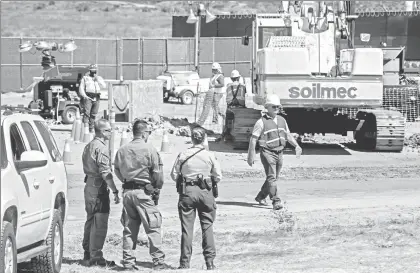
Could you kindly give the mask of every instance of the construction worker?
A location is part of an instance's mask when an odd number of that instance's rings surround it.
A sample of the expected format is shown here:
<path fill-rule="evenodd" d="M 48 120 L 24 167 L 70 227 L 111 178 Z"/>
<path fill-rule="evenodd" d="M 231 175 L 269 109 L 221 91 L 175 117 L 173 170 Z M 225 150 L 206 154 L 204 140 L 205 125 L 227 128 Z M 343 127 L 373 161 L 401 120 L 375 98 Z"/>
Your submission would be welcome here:
<path fill-rule="evenodd" d="M 253 130 L 249 145 L 247 162 L 252 168 L 255 158 L 255 152 L 257 140 L 261 149 L 260 156 L 266 175 L 266 180 L 255 199 L 260 205 L 268 205 L 265 199 L 268 195 L 272 201 L 274 211 L 275 210 L 283 209 L 283 206 L 277 192 L 277 181 L 283 162 L 283 150 L 286 145 L 286 140 L 294 146 L 297 156 L 301 155 L 302 150 L 290 132 L 286 120 L 282 117 L 278 115 L 279 110 L 281 106 L 279 97 L 273 94 L 268 96 L 265 103 L 265 107 L 267 111 L 256 123 Z"/>
<path fill-rule="evenodd" d="M 83 124 L 89 123 L 89 127 L 90 133 L 94 133 L 94 123 L 99 109 L 100 103 L 100 92 L 101 88 L 105 88 L 106 84 L 102 77 L 97 75 L 97 64 L 93 64 L 89 66 L 89 74 L 84 76 L 81 80 L 79 88 L 79 94 L 81 97 L 81 105 L 83 117 Z"/>
<path fill-rule="evenodd" d="M 237 70 L 233 70 L 231 73 L 231 77 L 232 83 L 228 84 L 226 91 L 226 102 L 227 106 L 226 113 L 226 117 L 224 129 L 221 136 L 215 140 L 217 142 L 222 140 L 226 137 L 230 136 L 230 130 L 231 130 L 234 118 L 234 114 L 231 108 L 241 107 L 245 107 L 245 103 L 246 87 L 244 83 L 243 78 Z"/>
<path fill-rule="evenodd" d="M 220 115 L 224 116 L 224 113 L 221 113 L 220 110 L 219 103 L 225 92 L 224 88 L 224 78 L 221 67 L 219 63 L 216 62 L 212 64 L 212 76 L 209 83 L 209 89 L 206 94 L 204 101 L 203 110 L 197 123 L 198 125 L 202 126 L 206 120 L 210 111 L 210 107 L 213 108 L 213 118 L 212 123 L 218 123 L 218 116 Z"/>
<path fill-rule="evenodd" d="M 186 269 L 190 267 L 190 261 L 192 253 L 192 245 L 194 230 L 194 224 L 197 211 L 200 222 L 202 233 L 202 243 L 203 253 L 208 271 L 215 269 L 214 260 L 216 253 L 213 231 L 213 225 L 216 215 L 216 205 L 215 198 L 218 194 L 216 190 L 219 182 L 222 178 L 221 168 L 213 153 L 205 150 L 203 143 L 206 137 L 205 129 L 198 126 L 192 129 L 191 136 L 193 146 L 184 152 L 182 152 L 178 155 L 171 172 L 171 177 L 177 184 L 177 190 L 179 194 L 178 210 L 182 228 L 180 265 L 178 269 Z"/>
<path fill-rule="evenodd" d="M 83 169 L 85 176 L 85 186 L 84 190 L 85 208 L 87 215 L 87 219 L 84 228 L 83 246 L 84 252 L 84 258 L 81 265 L 88 266 L 96 265 L 101 266 L 115 266 L 115 262 L 104 260 L 102 250 L 107 233 L 110 208 L 109 187 L 114 195 L 114 200 L 117 205 L 120 201 L 117 189 L 114 182 L 111 169 L 107 146 L 105 145 L 105 141 L 110 139 L 111 133 L 111 127 L 109 122 L 103 118 L 95 122 L 95 138 L 85 146 L 82 157 Z"/>
<path fill-rule="evenodd" d="M 136 264 L 136 259 L 132 252 L 136 247 L 140 225 L 142 224 L 150 242 L 149 247 L 149 252 L 153 260 L 153 270 L 160 270 L 168 268 L 164 263 L 165 255 L 161 249 L 162 241 L 161 231 L 162 217 L 157 205 L 159 194 L 164 182 L 162 166 L 162 161 L 156 149 L 149 143 L 147 143 L 151 130 L 147 123 L 142 120 L 137 120 L 134 124 L 132 129 L 134 138 L 131 142 L 119 148 L 116 154 L 114 163 L 116 176 L 123 182 L 123 212 L 121 218 L 121 222 L 123 225 L 123 266 L 127 269 L 137 269 Z"/>

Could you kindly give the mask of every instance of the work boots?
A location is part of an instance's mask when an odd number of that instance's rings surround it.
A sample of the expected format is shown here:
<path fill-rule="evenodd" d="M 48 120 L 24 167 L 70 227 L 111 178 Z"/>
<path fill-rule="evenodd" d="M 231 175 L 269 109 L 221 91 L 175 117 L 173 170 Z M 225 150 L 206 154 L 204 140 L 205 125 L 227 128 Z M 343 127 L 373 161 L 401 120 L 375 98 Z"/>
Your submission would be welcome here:
<path fill-rule="evenodd" d="M 215 270 L 216 268 L 213 262 L 214 261 L 208 261 L 210 262 L 206 262 L 207 270 Z"/>

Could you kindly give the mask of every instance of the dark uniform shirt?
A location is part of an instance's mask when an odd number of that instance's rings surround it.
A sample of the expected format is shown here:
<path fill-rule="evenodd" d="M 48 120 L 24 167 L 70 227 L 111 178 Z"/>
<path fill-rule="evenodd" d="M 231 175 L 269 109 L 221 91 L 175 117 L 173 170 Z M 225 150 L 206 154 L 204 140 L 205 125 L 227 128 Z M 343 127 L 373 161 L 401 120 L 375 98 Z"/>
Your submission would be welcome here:
<path fill-rule="evenodd" d="M 162 168 L 163 164 L 159 154 L 155 148 L 151 144 L 147 143 L 142 139 L 134 139 L 134 140 L 123 146 L 117 151 L 114 163 L 115 165 L 115 172 L 117 176 L 122 182 L 129 181 L 138 182 L 142 184 L 151 184 L 156 188 L 161 189 L 163 185 L 163 181 Z"/>
<path fill-rule="evenodd" d="M 105 174 L 105 177 L 109 173 L 111 173 L 110 163 L 107 146 L 105 144 L 101 139 L 95 137 L 90 143 L 88 143 L 84 149 L 82 157 L 83 166 L 83 170 L 86 175 L 91 177 L 100 178 Z"/>

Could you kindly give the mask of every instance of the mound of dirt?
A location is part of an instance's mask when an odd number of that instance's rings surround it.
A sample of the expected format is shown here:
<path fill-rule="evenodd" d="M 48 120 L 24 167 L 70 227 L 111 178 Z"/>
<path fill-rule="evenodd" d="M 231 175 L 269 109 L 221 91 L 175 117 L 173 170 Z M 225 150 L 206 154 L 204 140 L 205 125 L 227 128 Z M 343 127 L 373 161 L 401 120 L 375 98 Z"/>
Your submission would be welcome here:
<path fill-rule="evenodd" d="M 407 138 L 407 136 L 404 141 L 404 145 L 413 148 L 420 148 L 420 133 L 416 133 Z"/>

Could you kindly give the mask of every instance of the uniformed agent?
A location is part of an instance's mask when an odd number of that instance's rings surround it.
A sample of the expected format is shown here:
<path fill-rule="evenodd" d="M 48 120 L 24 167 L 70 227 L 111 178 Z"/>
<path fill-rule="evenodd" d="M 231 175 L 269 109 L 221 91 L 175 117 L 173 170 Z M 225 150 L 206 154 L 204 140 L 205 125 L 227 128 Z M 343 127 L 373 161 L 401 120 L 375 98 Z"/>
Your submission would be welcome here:
<path fill-rule="evenodd" d="M 283 162 L 283 150 L 286 145 L 286 140 L 295 147 L 296 155 L 300 155 L 302 150 L 290 132 L 286 120 L 277 114 L 281 106 L 279 97 L 276 95 L 269 95 L 266 100 L 265 107 L 267 111 L 256 123 L 253 130 L 249 145 L 248 156 L 248 161 L 249 167 L 253 165 L 255 158 L 255 152 L 257 140 L 261 149 L 260 156 L 266 175 L 266 180 L 255 199 L 260 205 L 268 205 L 265 199 L 268 195 L 272 201 L 273 209 L 278 210 L 283 208 L 283 206 L 277 192 L 277 181 Z"/>
<path fill-rule="evenodd" d="M 92 134 L 94 130 L 94 123 L 99 109 L 100 103 L 100 92 L 101 88 L 105 88 L 106 84 L 102 77 L 97 75 L 97 64 L 93 64 L 89 66 L 89 74 L 84 76 L 81 80 L 79 88 L 79 94 L 81 97 L 81 105 L 83 117 L 83 123 L 89 123 L 89 129 Z"/>
<path fill-rule="evenodd" d="M 95 138 L 85 146 L 82 157 L 83 169 L 85 175 L 85 186 L 84 190 L 85 204 L 85 208 L 87 215 L 87 219 L 85 224 L 83 241 L 84 257 L 82 264 L 86 266 L 96 265 L 103 266 L 114 266 L 115 262 L 104 260 L 102 251 L 107 233 L 110 207 L 109 187 L 114 195 L 114 200 L 116 204 L 120 202 L 117 189 L 114 182 L 110 165 L 109 155 L 107 146 L 105 145 L 105 141 L 110 139 L 111 133 L 111 127 L 109 122 L 103 118 L 95 122 Z"/>
<path fill-rule="evenodd" d="M 216 253 L 213 231 L 213 225 L 216 215 L 216 206 L 215 197 L 217 197 L 217 184 L 222 178 L 221 168 L 213 153 L 204 149 L 203 142 L 206 137 L 205 130 L 199 126 L 192 129 L 192 133 L 191 138 L 193 143 L 192 147 L 178 155 L 171 172 L 171 178 L 177 182 L 177 190 L 179 194 L 178 210 L 181 223 L 182 234 L 181 239 L 181 247 L 180 264 L 179 269 L 185 269 L 190 267 L 190 261 L 192 253 L 192 245 L 194 229 L 194 224 L 197 211 L 200 222 L 202 233 L 202 241 L 203 253 L 208 271 L 215 269 L 214 260 Z"/>
<path fill-rule="evenodd" d="M 115 172 L 117 176 L 123 183 L 123 211 L 121 219 L 123 226 L 123 266 L 127 269 L 136 269 L 136 259 L 132 252 L 135 250 L 140 226 L 142 223 L 149 240 L 149 252 L 153 261 L 153 270 L 160 270 L 168 268 L 164 263 L 165 255 L 162 249 L 162 240 L 161 231 L 162 217 L 157 205 L 159 194 L 164 182 L 162 169 L 163 164 L 157 150 L 147 141 L 151 131 L 150 127 L 143 121 L 139 120 L 134 123 L 132 130 L 134 138 L 131 142 L 119 148 L 115 157 Z"/>
<path fill-rule="evenodd" d="M 231 137 L 231 128 L 233 127 L 234 113 L 231 109 L 234 108 L 245 108 L 245 103 L 246 87 L 244 83 L 241 83 L 240 79 L 242 78 L 238 70 L 233 70 L 231 73 L 231 77 L 232 83 L 229 83 L 226 89 L 226 103 L 227 107 L 226 112 L 226 116 L 224 129 L 221 136 L 215 140 L 218 142 L 226 138 Z"/>

